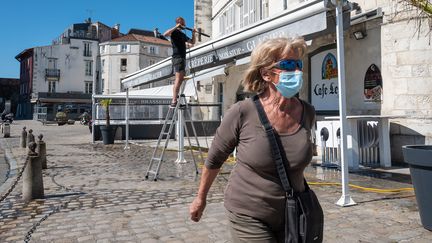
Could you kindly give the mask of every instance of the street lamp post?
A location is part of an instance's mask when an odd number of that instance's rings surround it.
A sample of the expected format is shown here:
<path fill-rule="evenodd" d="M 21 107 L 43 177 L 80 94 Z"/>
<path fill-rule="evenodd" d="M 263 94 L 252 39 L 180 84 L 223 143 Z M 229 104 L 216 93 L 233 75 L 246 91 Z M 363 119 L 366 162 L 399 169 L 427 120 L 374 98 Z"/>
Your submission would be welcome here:
<path fill-rule="evenodd" d="M 347 0 L 326 0 L 325 2 L 326 6 L 335 7 L 336 9 L 336 29 L 337 43 L 338 75 L 339 97 L 339 116 L 341 127 L 340 129 L 341 133 L 341 152 L 340 150 L 341 158 L 342 184 L 342 195 L 340 199 L 336 202 L 337 205 L 342 206 L 351 206 L 356 204 L 349 194 L 349 175 L 348 171 L 347 150 L 347 130 L 346 107 L 346 102 L 345 75 L 344 45 L 343 26 L 343 6 L 348 4 Z"/>

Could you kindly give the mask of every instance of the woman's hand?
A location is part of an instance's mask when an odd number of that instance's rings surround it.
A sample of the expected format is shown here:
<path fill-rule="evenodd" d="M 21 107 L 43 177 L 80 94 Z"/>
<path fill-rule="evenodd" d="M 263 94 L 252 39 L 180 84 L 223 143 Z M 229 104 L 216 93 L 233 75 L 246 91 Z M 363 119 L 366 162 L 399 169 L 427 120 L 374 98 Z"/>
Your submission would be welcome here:
<path fill-rule="evenodd" d="M 206 206 L 206 200 L 205 198 L 203 199 L 199 197 L 196 197 L 191 204 L 189 209 L 190 213 L 190 219 L 195 222 L 198 222 L 201 218 L 204 210 Z"/>

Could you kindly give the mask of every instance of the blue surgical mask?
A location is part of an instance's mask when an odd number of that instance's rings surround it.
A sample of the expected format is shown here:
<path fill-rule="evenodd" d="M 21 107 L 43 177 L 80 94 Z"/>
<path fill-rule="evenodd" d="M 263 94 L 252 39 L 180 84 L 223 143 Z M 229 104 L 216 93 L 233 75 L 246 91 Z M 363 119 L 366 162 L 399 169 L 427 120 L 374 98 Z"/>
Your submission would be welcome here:
<path fill-rule="evenodd" d="M 279 81 L 275 86 L 278 91 L 279 92 L 286 98 L 291 98 L 295 96 L 300 90 L 302 86 L 303 82 L 303 72 L 301 71 L 294 71 L 290 72 L 284 71 L 279 73 Z"/>

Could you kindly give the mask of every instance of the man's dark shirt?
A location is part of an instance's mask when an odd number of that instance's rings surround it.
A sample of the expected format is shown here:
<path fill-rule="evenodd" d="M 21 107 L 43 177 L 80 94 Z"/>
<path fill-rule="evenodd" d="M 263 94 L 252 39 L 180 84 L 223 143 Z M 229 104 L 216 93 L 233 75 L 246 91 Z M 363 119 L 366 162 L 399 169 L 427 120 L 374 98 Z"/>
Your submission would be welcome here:
<path fill-rule="evenodd" d="M 171 33 L 171 42 L 173 50 L 172 58 L 173 57 L 187 58 L 186 57 L 186 46 L 185 42 L 189 41 L 191 39 L 184 34 L 184 33 L 177 29 Z"/>

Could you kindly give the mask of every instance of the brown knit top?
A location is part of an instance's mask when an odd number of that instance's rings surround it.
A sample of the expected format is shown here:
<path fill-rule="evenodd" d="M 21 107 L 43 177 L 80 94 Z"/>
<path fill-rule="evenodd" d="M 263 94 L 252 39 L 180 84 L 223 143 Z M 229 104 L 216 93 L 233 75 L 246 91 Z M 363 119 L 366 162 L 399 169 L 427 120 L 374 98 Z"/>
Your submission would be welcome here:
<path fill-rule="evenodd" d="M 247 215 L 261 220 L 277 230 L 284 226 L 285 195 L 276 169 L 276 164 L 272 158 L 270 145 L 264 129 L 259 119 L 258 112 L 251 98 L 234 104 L 227 112 L 215 134 L 205 165 L 208 169 L 218 169 L 237 146 L 236 163 L 231 173 L 225 192 L 224 204 L 227 210 L 235 213 Z M 283 145 L 288 160 L 287 173 L 293 188 L 297 191 L 304 191 L 303 176 L 303 171 L 312 159 L 312 143 L 311 128 L 315 121 L 315 112 L 313 106 L 302 100 L 303 110 L 300 128 L 294 134 L 278 134 Z"/>

